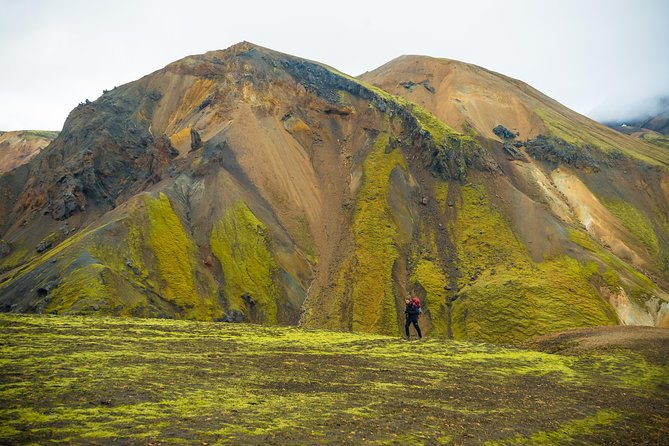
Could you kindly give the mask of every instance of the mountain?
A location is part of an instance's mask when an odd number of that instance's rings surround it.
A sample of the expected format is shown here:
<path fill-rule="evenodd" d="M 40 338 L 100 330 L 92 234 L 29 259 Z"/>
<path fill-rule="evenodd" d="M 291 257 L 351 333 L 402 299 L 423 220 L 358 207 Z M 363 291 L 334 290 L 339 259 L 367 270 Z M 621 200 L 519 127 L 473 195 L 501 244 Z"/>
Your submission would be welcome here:
<path fill-rule="evenodd" d="M 664 97 L 658 100 L 658 109 L 653 113 L 638 122 L 638 127 L 656 132 L 665 135 L 669 135 L 669 97 Z"/>
<path fill-rule="evenodd" d="M 611 131 L 605 126 L 567 108 L 528 85 L 522 82 L 477 66 L 452 60 L 420 56 L 402 56 L 370 72 L 361 75 L 361 79 L 382 88 L 392 94 L 401 96 L 424 107 L 449 126 L 464 133 L 471 129 L 485 138 L 498 139 L 492 129 L 501 123 L 517 135 L 518 139 L 527 139 L 550 134 L 558 137 L 569 143 L 581 146 L 586 145 L 605 151 L 619 151 L 630 156 L 645 160 L 651 164 L 659 163 L 666 165 L 669 161 L 669 154 L 649 144 L 642 144 Z"/>
<path fill-rule="evenodd" d="M 7 172 L 21 165 L 26 163 L 50 143 L 58 134 L 58 132 L 25 130 L 26 131 L 18 131 L 0 132 L 0 174 Z"/>
<path fill-rule="evenodd" d="M 185 58 L 73 109 L 58 137 L 29 163 L 0 177 L 0 221 L 1 243 L 0 310 L 10 312 L 122 315 L 287 324 L 398 335 L 403 327 L 403 297 L 416 292 L 424 305 L 423 329 L 432 336 L 510 343 L 575 327 L 621 324 L 669 326 L 669 158 L 665 150 L 613 131 L 569 110 L 525 84 L 469 64 L 421 57 L 401 57 L 357 80 L 324 65 L 243 42 L 225 50 Z"/>
<path fill-rule="evenodd" d="M 606 125 L 622 133 L 636 137 L 669 151 L 669 98 L 665 97 L 657 100 L 653 107 L 653 111 L 645 113 L 635 118 L 624 121 L 622 120 L 607 122 Z"/>
<path fill-rule="evenodd" d="M 645 113 L 640 113 L 636 118 L 606 122 L 611 127 L 621 128 L 624 132 L 629 134 L 629 129 L 642 129 L 651 131 L 665 135 L 669 135 L 669 97 L 661 97 L 654 100 L 651 104 L 647 105 Z"/>

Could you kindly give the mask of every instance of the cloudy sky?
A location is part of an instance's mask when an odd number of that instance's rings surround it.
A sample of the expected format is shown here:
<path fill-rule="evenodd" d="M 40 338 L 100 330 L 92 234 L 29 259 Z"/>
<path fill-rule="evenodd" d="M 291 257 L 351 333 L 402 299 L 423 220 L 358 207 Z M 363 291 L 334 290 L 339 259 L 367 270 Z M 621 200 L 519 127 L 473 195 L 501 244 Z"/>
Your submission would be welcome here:
<path fill-rule="evenodd" d="M 669 0 L 560 0 L 526 1 L 478 0 L 438 1 L 290 0 L 274 1 L 154 0 L 0 0 L 0 130 L 21 129 L 60 129 L 70 110 L 85 99 L 95 100 L 104 90 L 136 79 L 184 56 L 224 48 L 243 40 L 302 57 L 317 60 L 356 76 L 402 54 L 422 54 L 471 62 L 522 80 L 577 111 L 602 120 L 631 113 L 647 98 L 669 93 Z"/>

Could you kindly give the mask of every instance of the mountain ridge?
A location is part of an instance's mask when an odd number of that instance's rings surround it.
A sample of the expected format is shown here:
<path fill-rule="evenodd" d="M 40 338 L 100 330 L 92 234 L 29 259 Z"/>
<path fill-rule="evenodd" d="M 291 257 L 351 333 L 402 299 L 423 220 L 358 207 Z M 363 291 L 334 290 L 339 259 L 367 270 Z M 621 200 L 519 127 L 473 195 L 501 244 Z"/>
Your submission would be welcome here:
<path fill-rule="evenodd" d="M 588 139 L 609 138 L 571 124 L 556 132 L 555 124 L 502 141 L 488 124 L 514 125 L 490 120 L 492 101 L 469 129 L 460 127 L 466 119 L 440 119 L 439 102 L 412 100 L 412 91 L 430 92 L 418 71 L 407 88 L 390 78 L 388 90 L 372 85 L 368 74 L 361 81 L 321 64 L 242 42 L 232 47 L 182 59 L 72 110 L 58 139 L 23 168 L 0 177 L 0 223 L 5 252 L 0 259 L 0 308 L 4 311 L 127 315 L 288 324 L 393 334 L 401 330 L 403 296 L 416 292 L 425 304 L 424 329 L 435 336 L 517 343 L 536 335 L 583 326 L 623 323 L 665 326 L 669 324 L 667 203 L 669 180 L 663 158 L 653 160 L 645 145 L 608 149 L 588 145 Z M 438 96 L 456 86 L 435 74 L 429 84 Z"/>
<path fill-rule="evenodd" d="M 453 128 L 463 130 L 466 122 L 487 138 L 496 138 L 491 129 L 498 124 L 504 124 L 524 139 L 534 138 L 538 135 L 553 132 L 571 143 L 585 143 L 593 145 L 607 145 L 645 160 L 666 165 L 669 161 L 666 152 L 657 150 L 648 144 L 639 144 L 611 131 L 601 124 L 573 111 L 524 82 L 479 66 L 454 60 L 424 56 L 404 55 L 392 60 L 376 69 L 363 74 L 359 77 L 392 93 L 400 95 L 425 107 Z M 454 89 L 444 88 L 437 94 L 426 89 L 413 90 L 413 85 L 419 85 L 420 81 L 416 82 L 420 76 L 427 78 L 441 78 L 455 85 Z M 581 132 L 565 131 L 564 126 L 573 127 L 574 123 L 585 128 L 594 135 L 586 138 Z M 477 87 L 474 96 L 470 95 L 463 100 L 458 98 L 458 94 L 466 96 L 466 91 L 457 88 L 472 85 Z M 511 93 L 499 87 L 500 82 L 506 86 L 510 85 Z M 460 108 L 457 113 L 453 102 Z M 384 76 L 384 72 L 390 72 L 391 76 Z M 403 76 L 413 79 L 399 79 Z M 466 109 L 472 107 L 471 112 Z"/>

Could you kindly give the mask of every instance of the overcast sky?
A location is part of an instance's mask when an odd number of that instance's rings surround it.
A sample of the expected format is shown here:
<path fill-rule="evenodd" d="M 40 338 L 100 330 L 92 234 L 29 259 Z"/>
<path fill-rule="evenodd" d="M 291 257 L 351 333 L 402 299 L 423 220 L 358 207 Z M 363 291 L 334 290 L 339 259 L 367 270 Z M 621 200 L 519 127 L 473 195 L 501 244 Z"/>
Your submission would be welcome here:
<path fill-rule="evenodd" d="M 130 0 L 0 0 L 0 130 L 27 129 L 60 129 L 69 111 L 84 99 L 97 99 L 105 89 L 130 82 L 185 56 L 223 48 L 244 40 L 284 52 L 322 62 L 355 76 L 403 54 L 422 54 L 470 62 L 524 81 L 576 111 L 602 120 L 626 114 L 644 99 L 659 95 L 669 95 L 669 0 L 592 1 L 584 0 L 503 1 L 335 0 L 214 1 Z"/>

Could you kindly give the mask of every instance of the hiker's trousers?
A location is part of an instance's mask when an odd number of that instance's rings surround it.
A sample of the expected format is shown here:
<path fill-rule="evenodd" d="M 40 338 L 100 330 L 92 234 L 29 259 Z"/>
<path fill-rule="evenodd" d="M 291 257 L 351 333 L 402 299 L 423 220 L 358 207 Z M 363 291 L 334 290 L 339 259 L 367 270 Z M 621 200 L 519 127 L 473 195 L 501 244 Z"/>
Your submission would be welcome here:
<path fill-rule="evenodd" d="M 417 333 L 419 338 L 422 338 L 422 334 L 418 323 L 418 315 L 407 315 L 406 317 L 405 330 L 407 339 L 411 335 L 409 334 L 410 330 L 410 325 L 413 324 Z"/>

